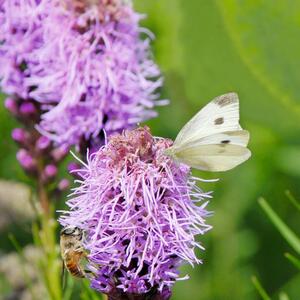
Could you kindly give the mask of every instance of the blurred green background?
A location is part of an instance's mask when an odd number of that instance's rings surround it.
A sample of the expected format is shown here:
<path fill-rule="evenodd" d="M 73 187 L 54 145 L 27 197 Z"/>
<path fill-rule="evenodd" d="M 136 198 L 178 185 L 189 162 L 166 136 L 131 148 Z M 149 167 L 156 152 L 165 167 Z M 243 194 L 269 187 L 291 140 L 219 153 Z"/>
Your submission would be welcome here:
<path fill-rule="evenodd" d="M 172 99 L 169 106 L 159 108 L 160 117 L 148 122 L 155 135 L 174 138 L 185 122 L 212 98 L 230 91 L 238 92 L 240 98 L 241 124 L 251 132 L 250 147 L 253 156 L 249 161 L 232 171 L 220 174 L 194 173 L 203 178 L 220 178 L 220 182 L 200 185 L 206 190 L 214 190 L 214 197 L 209 207 L 215 213 L 208 222 L 215 227 L 201 239 L 207 250 L 198 255 L 203 258 L 204 264 L 194 268 L 184 267 L 181 274 L 189 273 L 191 279 L 176 283 L 173 300 L 186 299 L 204 300 L 213 299 L 251 300 L 259 298 L 250 278 L 255 274 L 275 300 L 283 289 L 293 299 L 300 299 L 300 275 L 283 255 L 287 251 L 295 253 L 279 234 L 264 214 L 257 202 L 258 196 L 263 196 L 294 231 L 300 234 L 300 217 L 285 195 L 285 190 L 291 190 L 295 196 L 300 194 L 300 1 L 278 0 L 135 0 L 136 10 L 149 16 L 141 23 L 153 32 L 156 38 L 153 44 L 154 56 L 165 76 L 165 86 L 162 92 L 165 98 Z M 16 148 L 10 138 L 10 131 L 15 123 L 1 105 L 0 116 L 1 145 L 0 152 L 0 175 L 2 179 L 26 181 L 26 177 L 19 167 L 15 159 Z M 24 244 L 30 242 L 30 229 L 11 226 L 1 233 L 0 253 L 14 251 L 7 238 L 8 230 L 16 231 Z"/>

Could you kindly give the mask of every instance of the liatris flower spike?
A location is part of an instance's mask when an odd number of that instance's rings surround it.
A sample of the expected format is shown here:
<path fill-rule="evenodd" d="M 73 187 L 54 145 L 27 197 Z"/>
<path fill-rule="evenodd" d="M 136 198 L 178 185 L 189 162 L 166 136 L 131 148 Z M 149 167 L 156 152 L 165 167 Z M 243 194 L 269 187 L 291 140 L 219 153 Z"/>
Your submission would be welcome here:
<path fill-rule="evenodd" d="M 24 1 L 16 0 L 14 1 L 0 1 L 0 76 L 3 91 L 25 99 L 31 98 L 41 103 L 43 113 L 39 127 L 42 133 L 59 144 L 76 145 L 82 149 L 97 147 L 103 143 L 102 128 L 108 134 L 128 128 L 133 128 L 137 123 L 156 116 L 153 107 L 157 104 L 163 104 L 165 101 L 156 101 L 159 96 L 156 90 L 162 86 L 160 71 L 152 60 L 149 46 L 151 34 L 138 26 L 142 17 L 133 10 L 131 1 L 115 0 L 58 0 Z M 146 38 L 141 39 L 142 33 Z"/>
<path fill-rule="evenodd" d="M 87 250 L 89 263 L 88 268 L 95 275 L 90 277 L 92 288 L 108 294 L 110 299 L 169 299 L 172 285 L 178 280 L 186 279 L 188 276 L 180 277 L 178 268 L 184 261 L 193 265 L 201 262 L 194 253 L 195 248 L 203 249 L 200 243 L 195 240 L 196 235 L 202 235 L 211 228 L 205 220 L 209 213 L 206 209 L 208 194 L 203 193 L 196 185 L 196 178 L 191 176 L 189 167 L 184 164 L 179 164 L 163 153 L 172 145 L 172 140 L 152 137 L 149 129 L 145 127 L 129 131 L 111 137 L 106 145 L 89 157 L 84 169 L 79 172 L 82 178 L 79 182 L 80 186 L 75 189 L 67 203 L 70 209 L 61 216 L 59 221 L 64 226 L 71 226 L 79 228 L 85 232 L 83 247 Z M 201 205 L 197 206 L 198 201 Z"/>

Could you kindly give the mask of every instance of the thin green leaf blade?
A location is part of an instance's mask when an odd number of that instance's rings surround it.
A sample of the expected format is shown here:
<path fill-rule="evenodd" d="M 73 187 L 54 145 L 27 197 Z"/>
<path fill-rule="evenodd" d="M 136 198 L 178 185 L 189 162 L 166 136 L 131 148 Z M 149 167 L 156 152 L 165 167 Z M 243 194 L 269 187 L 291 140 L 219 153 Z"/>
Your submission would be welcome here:
<path fill-rule="evenodd" d="M 291 254 L 289 253 L 285 253 L 285 257 L 295 266 L 300 270 L 300 260 Z"/>
<path fill-rule="evenodd" d="M 256 289 L 263 300 L 271 300 L 271 299 L 267 293 L 264 289 L 259 281 L 256 276 L 253 276 L 251 279 Z"/>
<path fill-rule="evenodd" d="M 300 254 L 300 240 L 297 236 L 281 219 L 275 212 L 267 202 L 264 198 L 259 198 L 258 202 L 266 214 L 277 229 L 285 239 L 295 251 L 299 254 Z"/>
<path fill-rule="evenodd" d="M 300 204 L 288 189 L 285 193 L 288 198 L 290 201 L 295 207 L 297 209 L 300 211 Z"/>
<path fill-rule="evenodd" d="M 279 295 L 279 300 L 289 300 L 289 299 L 288 295 L 284 292 L 281 292 Z"/>

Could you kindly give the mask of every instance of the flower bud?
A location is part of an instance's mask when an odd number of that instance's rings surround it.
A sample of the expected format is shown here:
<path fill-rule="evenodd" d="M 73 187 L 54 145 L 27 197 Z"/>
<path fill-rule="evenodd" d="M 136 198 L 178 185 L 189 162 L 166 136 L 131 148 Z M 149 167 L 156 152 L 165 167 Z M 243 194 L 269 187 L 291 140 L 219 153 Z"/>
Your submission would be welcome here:
<path fill-rule="evenodd" d="M 16 115 L 18 112 L 18 106 L 15 100 L 11 98 L 8 98 L 6 99 L 4 104 L 6 109 L 11 112 L 11 113 Z"/>
<path fill-rule="evenodd" d="M 72 173 L 77 170 L 81 169 L 81 167 L 78 163 L 72 162 L 68 164 L 67 168 L 69 173 Z"/>
<path fill-rule="evenodd" d="M 79 173 L 81 169 L 81 166 L 78 164 L 74 162 L 72 162 L 68 164 L 67 169 L 70 174 L 71 175 L 75 178 L 77 179 L 81 178 L 80 173 Z"/>
<path fill-rule="evenodd" d="M 27 135 L 26 131 L 22 128 L 15 128 L 14 130 L 13 128 L 11 135 L 14 141 L 15 141 L 21 144 L 25 143 L 27 136 Z"/>
<path fill-rule="evenodd" d="M 28 151 L 24 149 L 20 149 L 17 153 L 16 155 L 17 159 L 22 167 L 26 170 L 31 171 L 35 171 L 36 166 L 36 162 L 33 158 L 29 153 Z"/>
<path fill-rule="evenodd" d="M 25 102 L 20 105 L 20 112 L 21 114 L 26 116 L 28 115 L 32 115 L 36 113 L 36 108 L 32 102 Z"/>
<path fill-rule="evenodd" d="M 70 184 L 69 180 L 64 178 L 64 179 L 61 180 L 58 184 L 58 189 L 61 191 L 63 191 L 69 188 Z"/>
<path fill-rule="evenodd" d="M 40 136 L 42 137 L 39 137 L 36 143 L 36 148 L 39 150 L 44 150 L 48 148 L 50 146 L 51 142 L 52 141 L 48 140 L 50 139 L 44 136 Z"/>
<path fill-rule="evenodd" d="M 59 147 L 54 149 L 51 153 L 51 155 L 56 162 L 58 162 L 62 160 L 69 152 L 69 148 L 65 146 L 61 146 Z"/>
<path fill-rule="evenodd" d="M 58 171 L 57 167 L 55 165 L 51 164 L 50 164 L 46 166 L 44 170 L 44 174 L 46 177 L 47 178 L 52 178 L 56 176 Z"/>

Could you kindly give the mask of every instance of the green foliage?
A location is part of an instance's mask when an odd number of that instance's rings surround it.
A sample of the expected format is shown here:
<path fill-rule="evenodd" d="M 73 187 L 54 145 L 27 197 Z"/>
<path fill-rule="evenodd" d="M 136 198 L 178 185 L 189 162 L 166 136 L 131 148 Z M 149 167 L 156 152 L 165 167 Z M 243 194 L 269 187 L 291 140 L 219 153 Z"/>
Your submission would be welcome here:
<path fill-rule="evenodd" d="M 290 229 L 274 211 L 270 206 L 265 199 L 261 198 L 258 200 L 260 205 L 269 218 L 284 238 L 297 253 L 300 254 L 300 240 L 296 234 Z"/>
<path fill-rule="evenodd" d="M 266 292 L 257 278 L 255 276 L 251 278 L 253 283 L 259 294 L 263 300 L 271 300 L 271 299 Z"/>
<path fill-rule="evenodd" d="M 300 255 L 300 239 L 289 227 L 277 214 L 271 207 L 268 203 L 264 198 L 259 198 L 259 203 L 261 207 L 270 220 L 290 246 Z M 254 276 L 253 282 L 262 299 L 266 300 L 271 299 L 267 294 L 258 280 Z M 291 254 L 289 253 L 285 253 L 285 256 L 294 266 L 300 270 L 300 260 Z M 299 208 L 299 204 L 291 193 L 287 190 L 286 194 L 289 199 L 293 205 L 297 208 Z M 289 300 L 288 295 L 284 292 L 279 293 L 279 300 Z"/>
<path fill-rule="evenodd" d="M 289 253 L 285 253 L 285 257 L 296 267 L 300 270 L 300 260 L 296 258 L 296 257 Z"/>

